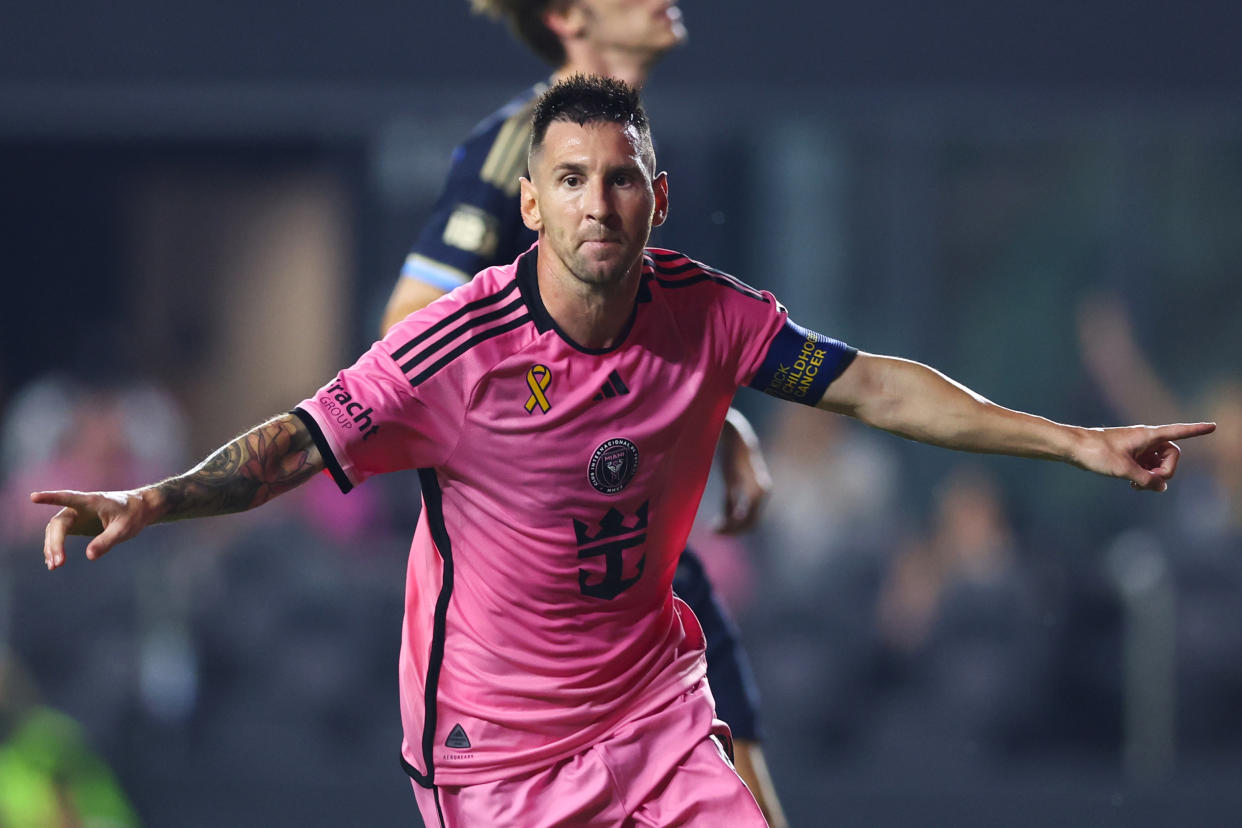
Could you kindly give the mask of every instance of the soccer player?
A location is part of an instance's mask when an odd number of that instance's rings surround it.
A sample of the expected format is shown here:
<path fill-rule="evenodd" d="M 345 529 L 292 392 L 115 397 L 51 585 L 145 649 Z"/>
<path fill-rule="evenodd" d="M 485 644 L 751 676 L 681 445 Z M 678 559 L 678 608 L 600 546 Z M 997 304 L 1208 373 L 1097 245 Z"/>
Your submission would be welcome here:
<path fill-rule="evenodd" d="M 536 233 L 523 224 L 518 197 L 519 177 L 526 173 L 526 150 L 531 128 L 530 112 L 538 95 L 549 86 L 543 81 L 527 89 L 477 125 L 453 153 L 451 170 L 431 216 L 409 253 L 384 313 L 381 333 L 486 268 L 511 262 L 536 241 Z M 687 38 L 677 3 L 655 0 L 471 0 L 475 11 L 506 20 L 512 31 L 555 70 L 551 82 L 577 74 L 605 74 L 641 88 L 654 64 Z M 719 715 L 732 728 L 736 766 L 775 828 L 787 825 L 761 746 L 757 690 L 734 624 L 716 597 L 701 560 L 688 548 L 678 567 L 673 586 L 702 624 L 708 644 L 708 673 Z M 726 498 L 719 532 L 737 532 L 753 526 L 771 483 L 753 429 L 740 412 L 731 408 L 721 435 L 719 453 Z M 606 397 L 631 391 L 623 380 L 604 382 L 596 391 Z"/>
<path fill-rule="evenodd" d="M 674 251 L 645 248 L 651 229 L 668 215 L 668 177 L 656 171 L 649 124 L 633 89 L 614 79 L 584 76 L 558 84 L 542 96 L 534 111 L 528 177 L 522 180 L 522 216 L 539 243 L 508 266 L 495 267 L 398 324 L 357 361 L 292 410 L 245 433 L 184 475 L 128 492 L 35 492 L 32 502 L 62 506 L 45 529 L 44 558 L 50 570 L 64 565 L 66 534 L 94 535 L 85 552 L 93 560 L 152 523 L 253 508 L 326 468 L 345 492 L 376 473 L 419 468 L 424 506 L 411 548 L 400 664 L 403 755 L 424 820 L 431 826 L 662 826 L 758 828 L 767 822 L 727 760 L 706 680 L 702 632 L 670 586 L 708 474 L 716 438 L 733 394 L 741 385 L 847 416 L 905 437 L 955 449 L 1057 460 L 1128 481 L 1136 489 L 1164 491 L 1178 464 L 1176 440 L 1211 433 L 1212 423 L 1094 429 L 1068 426 L 996 405 L 921 363 L 862 352 L 795 324 L 774 297 Z M 596 399 L 597 389 L 615 375 L 623 378 L 631 394 Z"/>

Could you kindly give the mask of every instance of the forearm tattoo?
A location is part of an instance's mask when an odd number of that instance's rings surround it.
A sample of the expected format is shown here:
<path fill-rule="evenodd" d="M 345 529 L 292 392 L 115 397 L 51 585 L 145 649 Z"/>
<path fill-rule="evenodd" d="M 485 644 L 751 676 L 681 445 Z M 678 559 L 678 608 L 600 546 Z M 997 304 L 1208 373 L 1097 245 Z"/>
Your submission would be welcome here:
<path fill-rule="evenodd" d="M 293 415 L 283 415 L 260 425 L 219 449 L 192 470 L 156 485 L 166 510 L 161 518 L 165 521 L 242 511 L 257 506 L 303 483 L 324 467 L 321 456 L 304 424 Z"/>

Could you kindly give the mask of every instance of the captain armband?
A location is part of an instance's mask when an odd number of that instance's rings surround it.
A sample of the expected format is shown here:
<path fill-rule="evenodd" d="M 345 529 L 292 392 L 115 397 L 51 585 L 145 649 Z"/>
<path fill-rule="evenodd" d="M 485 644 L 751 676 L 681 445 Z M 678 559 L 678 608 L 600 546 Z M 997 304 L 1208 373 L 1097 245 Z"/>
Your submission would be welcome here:
<path fill-rule="evenodd" d="M 856 356 L 858 350 L 843 343 L 802 327 L 787 318 L 785 324 L 772 339 L 767 352 L 749 386 L 778 398 L 813 406 L 819 402 L 829 384 L 843 373 Z"/>

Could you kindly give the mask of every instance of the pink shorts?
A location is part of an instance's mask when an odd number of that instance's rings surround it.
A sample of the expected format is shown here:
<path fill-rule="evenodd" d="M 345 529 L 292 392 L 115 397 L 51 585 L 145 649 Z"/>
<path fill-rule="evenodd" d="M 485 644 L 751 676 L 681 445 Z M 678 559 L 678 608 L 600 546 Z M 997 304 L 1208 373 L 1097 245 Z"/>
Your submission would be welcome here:
<path fill-rule="evenodd" d="M 601 742 L 550 767 L 505 780 L 459 787 L 443 785 L 429 790 L 414 783 L 415 797 L 427 828 L 721 828 L 766 828 L 767 824 L 754 798 L 736 773 L 722 747 L 728 740 L 728 728 L 721 722 L 712 722 L 709 734 L 701 722 L 704 701 L 711 706 L 705 683 L 656 713 L 623 725 Z"/>

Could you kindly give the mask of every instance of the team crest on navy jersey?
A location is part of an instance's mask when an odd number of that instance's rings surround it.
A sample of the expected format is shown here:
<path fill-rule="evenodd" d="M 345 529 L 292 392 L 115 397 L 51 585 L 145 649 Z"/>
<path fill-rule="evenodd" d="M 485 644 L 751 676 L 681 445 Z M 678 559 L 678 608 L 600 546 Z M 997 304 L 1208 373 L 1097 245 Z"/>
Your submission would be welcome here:
<path fill-rule="evenodd" d="M 614 494 L 625 488 L 635 476 L 638 467 L 639 453 L 635 444 L 625 438 L 613 438 L 602 443 L 595 451 L 588 467 L 588 478 L 595 489 L 605 494 Z"/>

